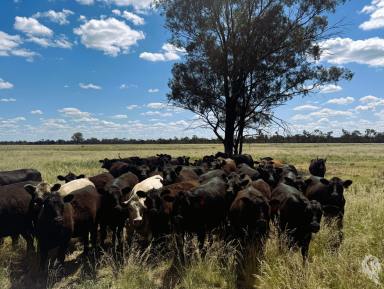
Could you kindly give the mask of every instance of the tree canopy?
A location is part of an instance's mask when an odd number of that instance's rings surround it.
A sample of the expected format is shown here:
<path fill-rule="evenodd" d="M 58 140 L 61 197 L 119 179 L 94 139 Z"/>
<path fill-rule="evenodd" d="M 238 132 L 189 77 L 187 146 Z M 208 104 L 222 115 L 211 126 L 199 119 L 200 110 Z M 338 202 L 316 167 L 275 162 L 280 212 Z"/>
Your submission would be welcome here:
<path fill-rule="evenodd" d="M 335 27 L 331 27 L 328 22 L 328 15 L 334 11 L 338 5 L 343 4 L 346 0 L 193 0 L 159 0 L 158 4 L 166 18 L 166 27 L 171 33 L 171 44 L 185 48 L 186 53 L 182 62 L 174 65 L 172 72 L 173 76 L 169 83 L 171 91 L 168 95 L 169 101 L 175 105 L 191 111 L 199 115 L 204 127 L 210 128 L 223 143 L 226 153 L 241 153 L 244 136 L 271 123 L 281 123 L 274 115 L 274 109 L 297 95 L 305 95 L 325 84 L 335 83 L 343 79 L 352 79 L 352 72 L 343 68 L 326 66 L 319 61 L 322 53 L 321 42 L 331 36 Z"/>

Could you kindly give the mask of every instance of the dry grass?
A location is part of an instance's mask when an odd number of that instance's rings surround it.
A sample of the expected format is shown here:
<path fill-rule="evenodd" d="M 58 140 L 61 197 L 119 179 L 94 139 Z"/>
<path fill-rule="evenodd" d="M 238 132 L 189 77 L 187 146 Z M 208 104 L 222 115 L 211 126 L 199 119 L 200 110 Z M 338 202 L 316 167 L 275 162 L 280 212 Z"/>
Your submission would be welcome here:
<path fill-rule="evenodd" d="M 308 144 L 272 145 L 246 145 L 245 150 L 254 157 L 270 156 L 284 160 L 297 166 L 301 171 L 306 172 L 309 160 L 317 156 L 328 156 L 328 177 L 335 176 L 351 179 L 355 182 L 346 193 L 345 238 L 342 246 L 337 254 L 331 253 L 327 248 L 332 234 L 330 230 L 324 227 L 311 243 L 309 264 L 303 266 L 300 254 L 296 252 L 280 252 L 276 236 L 272 233 L 266 245 L 265 257 L 261 264 L 249 253 L 245 287 L 269 289 L 278 288 L 307 289 L 330 288 L 379 288 L 361 272 L 361 263 L 366 255 L 373 255 L 384 261 L 384 179 L 384 145 L 344 144 L 316 145 Z M 197 255 L 192 255 L 190 264 L 182 270 L 174 268 L 170 259 L 165 258 L 153 260 L 133 249 L 127 254 L 123 268 L 118 269 L 108 254 L 99 259 L 96 271 L 90 274 L 79 258 L 76 246 L 66 260 L 65 277 L 61 279 L 60 272 L 51 272 L 48 285 L 36 270 L 37 262 L 35 257 L 25 258 L 24 242 L 20 242 L 19 248 L 13 252 L 8 239 L 0 250 L 0 288 L 95 288 L 192 288 L 237 288 L 234 266 L 234 247 L 217 242 L 209 249 L 206 257 L 202 259 Z M 56 182 L 56 176 L 70 171 L 92 175 L 101 172 L 98 160 L 106 157 L 115 158 L 119 155 L 124 156 L 150 156 L 160 152 L 175 155 L 186 155 L 196 158 L 221 150 L 221 146 L 211 145 L 99 145 L 95 146 L 0 146 L 0 170 L 8 170 L 26 167 L 38 168 L 43 174 L 44 179 L 50 182 Z M 380 278 L 384 283 L 384 274 Z"/>

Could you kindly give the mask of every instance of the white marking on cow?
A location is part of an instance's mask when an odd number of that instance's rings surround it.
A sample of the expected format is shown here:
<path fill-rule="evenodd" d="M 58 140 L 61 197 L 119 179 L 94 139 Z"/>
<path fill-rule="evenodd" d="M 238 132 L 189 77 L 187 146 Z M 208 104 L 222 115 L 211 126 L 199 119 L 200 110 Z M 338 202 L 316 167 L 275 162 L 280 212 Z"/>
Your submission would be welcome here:
<path fill-rule="evenodd" d="M 82 189 L 88 186 L 91 186 L 95 188 L 95 185 L 89 179 L 85 178 L 81 179 L 77 179 L 62 185 L 58 192 L 62 198 L 70 194 L 75 191 Z"/>

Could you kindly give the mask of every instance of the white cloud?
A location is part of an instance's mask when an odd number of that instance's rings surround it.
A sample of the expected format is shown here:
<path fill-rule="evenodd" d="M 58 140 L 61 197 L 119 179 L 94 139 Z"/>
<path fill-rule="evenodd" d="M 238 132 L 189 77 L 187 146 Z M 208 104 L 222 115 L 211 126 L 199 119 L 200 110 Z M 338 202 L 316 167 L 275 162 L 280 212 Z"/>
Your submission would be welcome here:
<path fill-rule="evenodd" d="M 150 89 L 149 88 L 148 93 L 158 93 L 159 91 L 160 90 L 156 88 L 154 89 Z"/>
<path fill-rule="evenodd" d="M 163 52 L 159 53 L 154 53 L 144 52 L 140 54 L 140 58 L 149 61 L 153 62 L 157 62 L 162 61 L 162 62 L 167 61 L 172 61 L 179 60 L 184 53 L 186 52 L 184 48 L 179 48 L 171 44 L 167 43 L 162 46 L 162 48 Z"/>
<path fill-rule="evenodd" d="M 0 102 L 16 102 L 16 99 L 12 98 L 2 98 L 1 97 Z"/>
<path fill-rule="evenodd" d="M 373 0 L 371 4 L 364 7 L 361 12 L 363 13 L 370 14 L 370 18 L 369 20 L 362 23 L 359 27 L 364 30 L 371 30 L 375 29 L 384 28 L 384 0 Z"/>
<path fill-rule="evenodd" d="M 32 110 L 30 113 L 34 115 L 41 115 L 44 113 L 40 110 Z"/>
<path fill-rule="evenodd" d="M 38 55 L 38 54 L 29 50 L 19 47 L 24 43 L 19 35 L 10 35 L 2 31 L 0 31 L 0 56 L 15 56 L 27 58 L 27 60 L 32 61 L 34 57 Z"/>
<path fill-rule="evenodd" d="M 148 111 L 140 114 L 143 116 L 148 116 L 165 117 L 171 117 L 172 115 L 173 114 L 168 112 L 152 111 Z"/>
<path fill-rule="evenodd" d="M 131 46 L 136 45 L 138 41 L 144 39 L 145 37 L 143 32 L 131 29 L 125 22 L 112 18 L 98 20 L 94 19 L 88 21 L 79 27 L 74 29 L 74 33 L 80 36 L 82 44 L 89 48 L 103 51 L 105 55 L 116 57 L 120 54 L 127 54 Z"/>
<path fill-rule="evenodd" d="M 384 106 L 384 99 L 376 97 L 376 96 L 369 95 L 361 98 L 360 97 L 360 102 L 364 103 L 366 105 L 360 105 L 355 108 L 356 111 L 367 111 L 371 110 L 374 111 L 380 106 Z"/>
<path fill-rule="evenodd" d="M 126 119 L 129 117 L 127 115 L 121 114 L 117 114 L 119 115 L 115 115 L 110 118 L 117 119 Z"/>
<path fill-rule="evenodd" d="M 359 102 L 367 103 L 376 102 L 380 100 L 381 99 L 375 96 L 369 95 L 364 97 L 363 97 L 359 99 L 361 101 Z"/>
<path fill-rule="evenodd" d="M 311 119 L 311 116 L 309 115 L 298 114 L 293 116 L 292 115 L 291 120 L 296 121 L 306 121 Z"/>
<path fill-rule="evenodd" d="M 154 102 L 156 103 L 151 103 L 147 104 L 147 107 L 151 109 L 163 109 L 167 107 L 167 104 L 163 103 L 162 103 Z"/>
<path fill-rule="evenodd" d="M 81 111 L 77 108 L 64 108 L 57 111 L 68 117 L 77 118 L 87 118 L 91 117 L 91 114 L 88 112 L 83 112 Z"/>
<path fill-rule="evenodd" d="M 132 88 L 138 88 L 138 86 L 134 84 L 121 84 L 120 87 L 121 90 Z"/>
<path fill-rule="evenodd" d="M 37 20 L 33 18 L 23 17 L 16 16 L 15 19 L 14 27 L 15 29 L 23 32 L 28 35 L 33 36 L 39 36 L 50 37 L 53 35 L 53 31 L 47 27 L 43 25 Z"/>
<path fill-rule="evenodd" d="M 128 105 L 127 108 L 128 110 L 132 110 L 136 109 L 140 107 L 139 105 Z"/>
<path fill-rule="evenodd" d="M 149 9 L 154 1 L 152 0 L 103 0 L 105 1 L 118 6 L 131 6 L 135 9 L 138 10 L 142 10 Z"/>
<path fill-rule="evenodd" d="M 320 108 L 317 106 L 312 105 L 308 104 L 304 105 L 298 106 L 293 109 L 294 111 L 309 110 L 315 110 Z"/>
<path fill-rule="evenodd" d="M 327 84 L 329 85 L 325 85 L 321 87 L 320 88 L 320 93 L 325 94 L 335 93 L 341 91 L 342 89 L 342 87 L 334 84 Z"/>
<path fill-rule="evenodd" d="M 15 86 L 11 83 L 0 78 L 0 90 L 5 89 L 10 89 L 14 87 Z"/>
<path fill-rule="evenodd" d="M 83 89 L 87 89 L 100 90 L 102 89 L 102 87 L 91 83 L 87 84 L 81 83 L 79 83 L 79 87 Z"/>
<path fill-rule="evenodd" d="M 353 112 L 349 111 L 345 111 L 335 110 L 327 108 L 324 108 L 319 111 L 314 112 L 310 113 L 310 116 L 322 117 L 323 118 L 329 117 L 344 116 L 353 116 Z"/>
<path fill-rule="evenodd" d="M 144 25 L 145 23 L 145 22 L 144 18 L 141 17 L 136 14 L 133 13 L 128 11 L 123 11 L 122 15 L 120 16 L 131 22 L 135 25 Z"/>
<path fill-rule="evenodd" d="M 94 4 L 94 0 L 76 0 L 79 4 L 86 5 L 92 5 Z"/>
<path fill-rule="evenodd" d="M 68 17 L 69 16 L 74 14 L 74 12 L 70 10 L 66 9 L 61 10 L 63 11 L 57 11 L 51 10 L 44 12 L 38 12 L 36 13 L 31 17 L 36 18 L 47 18 L 51 21 L 58 24 L 63 25 L 69 24 Z"/>
<path fill-rule="evenodd" d="M 338 98 L 330 99 L 327 103 L 331 104 L 344 105 L 350 104 L 354 102 L 356 100 L 352 97 L 340 97 L 342 98 Z"/>
<path fill-rule="evenodd" d="M 122 15 L 121 14 L 121 11 L 118 9 L 114 9 L 113 8 L 112 13 L 118 16 Z"/>
<path fill-rule="evenodd" d="M 335 38 L 327 40 L 321 43 L 322 48 L 324 49 L 324 53 L 322 56 L 322 60 L 328 61 L 330 63 L 339 65 L 349 63 L 354 63 L 365 64 L 374 67 L 384 67 L 384 38 L 375 37 L 363 40 L 353 40 L 349 38 Z"/>

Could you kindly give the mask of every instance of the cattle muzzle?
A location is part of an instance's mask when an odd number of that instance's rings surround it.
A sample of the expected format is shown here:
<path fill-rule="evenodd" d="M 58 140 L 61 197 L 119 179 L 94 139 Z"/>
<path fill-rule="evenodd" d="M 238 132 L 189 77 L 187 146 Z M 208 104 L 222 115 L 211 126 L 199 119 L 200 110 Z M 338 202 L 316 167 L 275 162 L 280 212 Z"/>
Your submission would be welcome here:
<path fill-rule="evenodd" d="M 137 228 L 142 226 L 143 224 L 143 218 L 141 217 L 136 217 L 132 222 L 134 227 L 138 227 Z"/>
<path fill-rule="evenodd" d="M 54 218 L 54 223 L 59 224 L 59 225 L 63 224 L 64 220 L 63 216 L 58 216 Z"/>

